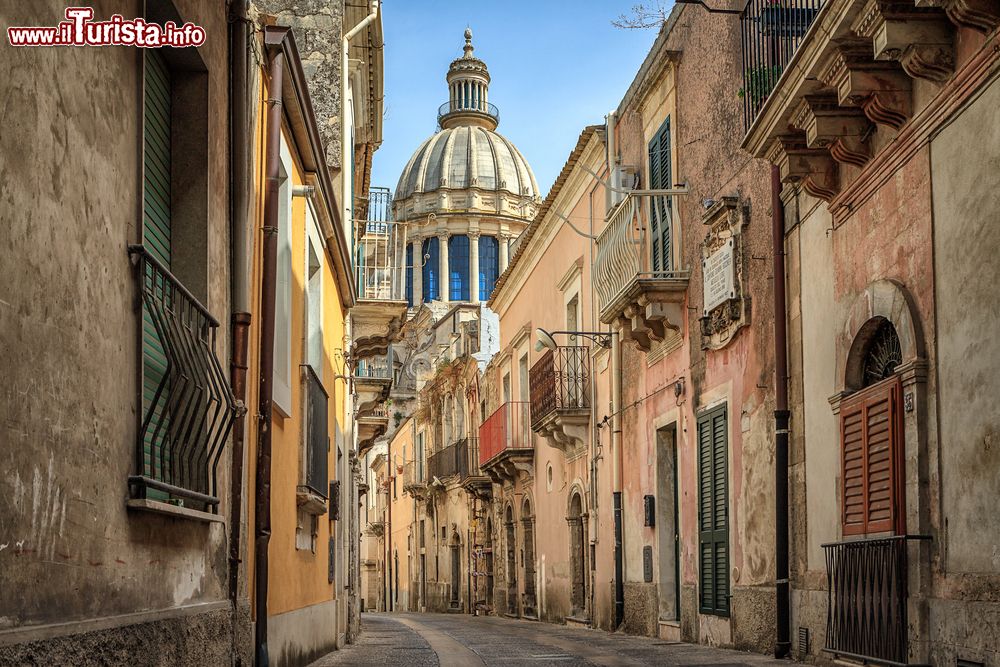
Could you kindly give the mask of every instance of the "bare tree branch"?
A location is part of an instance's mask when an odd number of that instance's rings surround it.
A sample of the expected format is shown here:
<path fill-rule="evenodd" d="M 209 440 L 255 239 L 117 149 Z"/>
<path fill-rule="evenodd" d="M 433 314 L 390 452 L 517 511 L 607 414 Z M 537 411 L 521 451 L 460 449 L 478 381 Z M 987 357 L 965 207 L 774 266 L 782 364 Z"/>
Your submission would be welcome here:
<path fill-rule="evenodd" d="M 641 3 L 633 5 L 630 13 L 620 14 L 618 18 L 612 21 L 612 25 L 621 29 L 645 29 L 661 26 L 666 20 L 668 13 L 665 0 L 656 0 L 656 3 Z"/>

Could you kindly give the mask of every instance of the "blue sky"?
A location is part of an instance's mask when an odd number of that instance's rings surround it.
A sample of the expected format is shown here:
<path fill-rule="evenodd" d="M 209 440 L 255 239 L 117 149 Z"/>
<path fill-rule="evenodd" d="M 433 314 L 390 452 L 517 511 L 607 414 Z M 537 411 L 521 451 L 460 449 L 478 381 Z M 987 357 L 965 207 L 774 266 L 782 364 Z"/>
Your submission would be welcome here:
<path fill-rule="evenodd" d="M 531 164 L 543 194 L 547 193 L 585 125 L 603 122 L 604 115 L 618 104 L 655 38 L 656 30 L 621 30 L 611 25 L 611 21 L 635 3 L 631 0 L 390 0 L 383 3 L 383 23 L 385 43 L 385 110 L 383 144 L 374 157 L 372 185 L 395 188 L 400 173 L 419 144 L 436 130 L 436 108 L 448 99 L 445 78 L 449 62 L 462 54 L 466 24 L 473 28 L 475 55 L 487 62 L 491 74 L 490 101 L 500 108 L 499 132 L 514 142 Z"/>

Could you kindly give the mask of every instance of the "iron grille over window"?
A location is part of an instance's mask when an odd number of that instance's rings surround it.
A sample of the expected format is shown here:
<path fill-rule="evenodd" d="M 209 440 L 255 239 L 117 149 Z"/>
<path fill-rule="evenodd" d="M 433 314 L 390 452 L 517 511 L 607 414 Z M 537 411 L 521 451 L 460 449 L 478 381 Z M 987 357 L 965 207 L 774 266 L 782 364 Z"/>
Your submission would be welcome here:
<path fill-rule="evenodd" d="M 218 506 L 216 471 L 224 444 L 236 415 L 236 402 L 214 350 L 218 323 L 203 305 L 142 245 L 131 245 L 127 250 L 138 260 L 137 271 L 143 312 L 144 340 L 155 340 L 162 353 L 162 365 L 155 369 L 156 384 L 152 392 L 139 392 L 142 414 L 137 443 L 138 474 L 128 477 L 134 496 L 141 498 L 184 498 L 212 509 Z M 141 351 L 143 368 L 143 387 L 150 370 Z"/>
<path fill-rule="evenodd" d="M 314 493 L 325 498 L 328 481 L 329 438 L 328 433 L 328 396 L 313 368 L 303 364 L 304 412 L 304 433 L 306 464 L 306 474 L 305 485 Z"/>
<path fill-rule="evenodd" d="M 743 87 L 739 94 L 743 98 L 746 129 L 752 124 L 822 6 L 825 0 L 748 0 L 741 17 L 743 75 Z"/>

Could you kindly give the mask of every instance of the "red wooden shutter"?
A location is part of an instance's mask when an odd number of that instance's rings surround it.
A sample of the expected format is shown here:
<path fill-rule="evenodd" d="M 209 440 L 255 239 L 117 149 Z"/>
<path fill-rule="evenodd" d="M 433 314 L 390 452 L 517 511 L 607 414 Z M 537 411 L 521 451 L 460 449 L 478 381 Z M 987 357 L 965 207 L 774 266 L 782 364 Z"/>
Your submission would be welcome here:
<path fill-rule="evenodd" d="M 900 479 L 902 463 L 900 396 L 901 388 L 898 378 L 891 378 L 855 394 L 843 403 L 841 410 L 842 474 L 842 523 L 844 536 L 894 531 L 902 514 L 902 499 Z"/>

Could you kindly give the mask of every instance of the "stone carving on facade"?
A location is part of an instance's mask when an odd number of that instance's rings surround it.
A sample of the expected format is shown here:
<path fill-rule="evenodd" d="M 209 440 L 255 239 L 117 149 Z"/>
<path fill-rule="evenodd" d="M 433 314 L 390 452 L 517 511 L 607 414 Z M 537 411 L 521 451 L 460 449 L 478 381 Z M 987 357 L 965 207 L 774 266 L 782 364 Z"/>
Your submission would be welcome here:
<path fill-rule="evenodd" d="M 840 105 L 860 108 L 867 118 L 874 123 L 899 130 L 912 113 L 911 80 L 896 61 L 877 61 L 872 59 L 872 48 L 869 43 L 861 41 L 848 41 L 840 44 L 821 69 L 819 77 L 824 84 L 836 91 L 837 99 Z"/>
<path fill-rule="evenodd" d="M 750 311 L 749 296 L 746 292 L 747 264 L 743 246 L 743 228 L 749 223 L 749 212 L 736 196 L 727 196 L 714 203 L 703 215 L 702 222 L 709 228 L 702 245 L 702 255 L 703 263 L 719 251 L 731 246 L 732 291 L 730 297 L 710 309 L 701 319 L 703 349 L 722 349 L 733 339 L 740 328 L 749 324 Z M 703 289 L 703 300 L 707 291 Z"/>

